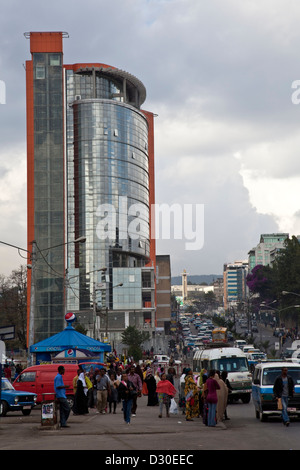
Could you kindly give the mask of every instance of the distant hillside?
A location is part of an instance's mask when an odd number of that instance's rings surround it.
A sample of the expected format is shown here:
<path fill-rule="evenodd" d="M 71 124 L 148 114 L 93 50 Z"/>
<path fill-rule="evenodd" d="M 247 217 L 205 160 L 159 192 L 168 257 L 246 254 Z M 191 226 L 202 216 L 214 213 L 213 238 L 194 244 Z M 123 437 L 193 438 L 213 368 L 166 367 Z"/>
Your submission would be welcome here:
<path fill-rule="evenodd" d="M 210 275 L 188 275 L 187 278 L 188 282 L 190 282 L 194 284 L 200 284 L 204 282 L 210 285 L 218 278 L 222 278 L 223 276 L 219 274 L 212 274 Z M 182 277 L 180 276 L 175 276 L 171 278 L 171 285 L 181 285 L 182 283 Z"/>

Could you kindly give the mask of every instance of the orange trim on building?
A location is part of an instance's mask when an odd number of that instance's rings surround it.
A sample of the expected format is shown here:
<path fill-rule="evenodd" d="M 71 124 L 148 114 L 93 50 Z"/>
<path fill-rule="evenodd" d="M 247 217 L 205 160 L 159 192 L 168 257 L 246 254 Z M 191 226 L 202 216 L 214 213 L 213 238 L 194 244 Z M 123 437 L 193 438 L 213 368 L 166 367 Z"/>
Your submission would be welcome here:
<path fill-rule="evenodd" d="M 142 110 L 141 111 L 145 116 L 147 120 L 148 124 L 148 145 L 149 167 L 149 218 L 150 240 L 150 262 L 146 265 L 154 267 L 155 289 L 155 308 L 157 304 L 156 285 L 156 250 L 155 227 L 155 214 L 154 210 L 155 198 L 155 176 L 154 153 L 154 114 L 148 111 Z M 157 325 L 156 308 L 155 309 L 155 325 Z"/>
<path fill-rule="evenodd" d="M 65 63 L 64 68 L 68 70 L 72 70 L 75 72 L 78 70 L 86 68 L 90 69 L 91 68 L 105 68 L 115 70 L 117 70 L 117 68 L 106 64 L 100 63 L 77 63 L 75 64 L 66 64 Z"/>
<path fill-rule="evenodd" d="M 27 128 L 27 250 L 31 252 L 32 248 L 31 242 L 35 239 L 34 228 L 34 114 L 33 91 L 33 61 L 26 61 L 26 99 L 27 97 L 26 106 Z M 28 288 L 27 293 L 27 344 L 28 346 L 29 330 L 30 295 L 31 285 L 31 269 L 27 269 L 27 284 Z M 28 253 L 28 264 L 31 264 L 30 256 Z"/>
<path fill-rule="evenodd" d="M 34 81 L 33 60 L 26 61 L 26 106 L 27 128 L 27 248 L 30 253 L 32 252 L 32 242 L 35 238 L 34 213 L 35 208 L 34 203 L 34 89 Z M 30 32 L 30 50 L 31 54 L 36 53 L 63 53 L 63 32 Z M 29 340 L 30 305 L 31 281 L 31 269 L 27 269 L 27 347 Z M 31 264 L 30 254 L 28 254 L 28 264 Z"/>
<path fill-rule="evenodd" d="M 30 32 L 30 52 L 33 53 L 62 53 L 63 49 L 63 32 Z"/>
<path fill-rule="evenodd" d="M 145 116 L 147 120 L 148 124 L 148 145 L 149 167 L 149 199 L 150 221 L 150 262 L 148 265 L 156 266 L 156 251 L 155 228 L 155 218 L 151 216 L 154 215 L 154 211 L 150 209 L 154 207 L 155 201 L 155 178 L 154 155 L 154 114 L 148 111 L 140 110 Z"/>

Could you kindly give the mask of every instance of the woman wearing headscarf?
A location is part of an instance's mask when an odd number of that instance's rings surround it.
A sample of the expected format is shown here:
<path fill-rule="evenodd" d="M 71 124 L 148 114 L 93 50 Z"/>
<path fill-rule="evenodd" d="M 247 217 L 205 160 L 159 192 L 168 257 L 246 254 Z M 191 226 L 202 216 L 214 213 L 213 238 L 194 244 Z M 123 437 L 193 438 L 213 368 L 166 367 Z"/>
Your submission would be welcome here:
<path fill-rule="evenodd" d="M 75 395 L 74 400 L 74 404 L 72 408 L 72 410 L 75 415 L 80 415 L 89 413 L 88 408 L 88 400 L 87 396 L 88 388 L 85 379 L 85 375 L 81 368 L 77 371 L 78 373 L 77 386 Z"/>
<path fill-rule="evenodd" d="M 164 372 L 161 376 L 161 380 L 157 383 L 156 391 L 158 395 L 160 410 L 159 418 L 163 417 L 162 416 L 163 405 L 165 405 L 166 409 L 166 416 L 169 417 L 169 411 L 171 400 L 176 394 L 176 389 L 171 383 L 171 382 L 166 379 L 166 375 Z"/>
<path fill-rule="evenodd" d="M 199 416 L 199 393 L 197 385 L 193 377 L 193 373 L 191 369 L 186 369 L 185 386 L 185 392 L 186 410 L 185 412 L 187 421 L 193 421 L 193 418 Z"/>
<path fill-rule="evenodd" d="M 217 382 L 219 384 L 220 388 L 217 392 L 218 401 L 217 402 L 216 416 L 217 422 L 221 422 L 224 418 L 225 411 L 227 406 L 228 394 L 228 389 L 225 383 L 221 378 L 220 373 L 220 371 L 216 371 L 214 378 Z"/>
<path fill-rule="evenodd" d="M 158 399 L 156 389 L 156 381 L 154 376 L 153 375 L 151 368 L 146 369 L 146 374 L 144 380 L 146 384 L 148 392 L 148 399 L 147 406 L 156 406 L 158 403 Z"/>

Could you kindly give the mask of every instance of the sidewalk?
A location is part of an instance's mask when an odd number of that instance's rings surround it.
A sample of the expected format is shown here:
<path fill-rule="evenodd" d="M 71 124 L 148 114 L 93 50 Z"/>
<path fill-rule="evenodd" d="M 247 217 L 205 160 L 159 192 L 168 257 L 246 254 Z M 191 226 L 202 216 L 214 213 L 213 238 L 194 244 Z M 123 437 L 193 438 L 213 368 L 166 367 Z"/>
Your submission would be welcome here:
<path fill-rule="evenodd" d="M 172 414 L 167 419 L 164 408 L 162 418 L 158 418 L 159 412 L 159 406 L 147 406 L 147 397 L 139 397 L 136 416 L 131 418 L 131 422 L 129 426 L 124 422 L 121 402 L 117 406 L 116 414 L 111 413 L 99 414 L 96 409 L 90 409 L 88 415 L 80 416 L 76 416 L 71 413 L 68 422 L 69 428 L 52 427 L 46 426 L 45 427 L 39 426 L 39 429 L 44 433 L 48 432 L 69 435 L 76 435 L 80 434 L 84 435 L 91 434 L 95 435 L 124 433 L 131 434 L 175 433 L 202 431 L 206 431 L 207 427 L 203 423 L 201 418 L 196 418 L 191 422 L 187 422 L 180 408 L 177 415 Z M 217 424 L 217 428 L 226 429 L 226 425 L 222 422 Z"/>
<path fill-rule="evenodd" d="M 196 418 L 191 422 L 186 420 L 181 411 L 176 415 L 171 415 L 167 419 L 164 409 L 163 417 L 159 418 L 159 406 L 147 407 L 147 397 L 139 397 L 136 416 L 131 418 L 131 424 L 127 425 L 124 421 L 120 403 L 117 407 L 116 414 L 99 414 L 96 409 L 91 409 L 87 415 L 81 416 L 76 416 L 71 413 L 68 420 L 69 427 L 63 428 L 56 426 L 41 426 L 41 407 L 36 407 L 29 416 L 24 416 L 20 413 L 12 413 L 0 419 L 0 450 L 27 450 L 100 450 L 105 458 L 107 451 L 117 451 L 119 456 L 121 451 L 126 451 L 134 455 L 133 451 L 175 450 L 177 453 L 180 449 L 184 451 L 202 449 L 205 441 L 215 448 L 224 434 L 219 432 L 228 429 L 225 423 L 218 423 L 216 427 L 210 428 L 204 425 L 201 418 Z"/>

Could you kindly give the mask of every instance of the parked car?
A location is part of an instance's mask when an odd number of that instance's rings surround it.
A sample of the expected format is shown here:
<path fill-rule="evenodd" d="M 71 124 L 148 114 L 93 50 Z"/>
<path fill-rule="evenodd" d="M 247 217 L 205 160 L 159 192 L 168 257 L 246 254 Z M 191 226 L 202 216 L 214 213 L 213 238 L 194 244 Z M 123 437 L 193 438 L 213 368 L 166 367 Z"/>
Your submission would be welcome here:
<path fill-rule="evenodd" d="M 1 399 L 0 416 L 6 416 L 7 413 L 11 411 L 22 411 L 24 416 L 28 416 L 31 412 L 32 409 L 36 406 L 37 396 L 35 393 L 28 392 L 26 391 L 16 390 L 8 379 L 2 377 L 1 382 Z"/>
<path fill-rule="evenodd" d="M 66 390 L 67 399 L 72 407 L 74 399 L 73 379 L 77 374 L 79 364 L 58 363 L 54 363 L 52 364 L 44 364 L 32 366 L 23 370 L 13 383 L 16 390 L 23 390 L 32 391 L 37 394 L 37 403 L 39 404 L 46 400 L 52 400 L 55 398 L 54 387 L 54 379 L 58 372 L 58 366 L 63 364 L 65 371 L 63 378 L 64 384 L 69 387 Z M 82 362 L 80 365 L 87 371 L 89 371 L 91 367 L 100 369 L 106 365 L 99 362 Z"/>

